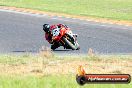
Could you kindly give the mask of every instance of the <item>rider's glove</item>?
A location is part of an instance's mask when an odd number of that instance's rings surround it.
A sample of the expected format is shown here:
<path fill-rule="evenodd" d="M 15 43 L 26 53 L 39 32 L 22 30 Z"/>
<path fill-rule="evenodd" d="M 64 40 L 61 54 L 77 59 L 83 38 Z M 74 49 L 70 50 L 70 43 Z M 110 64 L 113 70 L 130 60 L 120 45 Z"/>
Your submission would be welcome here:
<path fill-rule="evenodd" d="M 67 25 L 63 25 L 67 28 L 69 27 Z"/>

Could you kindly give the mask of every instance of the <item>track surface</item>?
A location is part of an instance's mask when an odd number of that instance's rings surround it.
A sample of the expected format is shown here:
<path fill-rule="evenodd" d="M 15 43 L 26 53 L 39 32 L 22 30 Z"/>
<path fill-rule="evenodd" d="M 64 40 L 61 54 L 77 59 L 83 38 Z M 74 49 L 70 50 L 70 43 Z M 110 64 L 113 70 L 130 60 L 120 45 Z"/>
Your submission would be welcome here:
<path fill-rule="evenodd" d="M 0 10 L 0 53 L 10 53 L 33 52 L 37 53 L 42 46 L 46 46 L 50 47 L 50 46 L 46 40 L 44 38 L 44 33 L 42 30 L 42 25 L 45 23 L 53 24 L 62 23 L 67 25 L 71 28 L 73 32 L 78 34 L 78 41 L 81 47 L 82 48 L 78 51 L 65 50 L 62 48 L 60 48 L 56 51 L 53 52 L 58 53 L 69 53 L 85 54 L 87 53 L 89 48 L 91 48 L 97 53 L 105 54 L 109 54 L 125 53 L 132 53 L 132 26 L 125 26 L 110 24 L 106 24 L 93 22 L 76 19 L 60 17 L 55 17 L 57 16 L 51 17 L 46 15 L 42 15 L 30 14 L 22 13 L 11 11 L 6 11 Z"/>

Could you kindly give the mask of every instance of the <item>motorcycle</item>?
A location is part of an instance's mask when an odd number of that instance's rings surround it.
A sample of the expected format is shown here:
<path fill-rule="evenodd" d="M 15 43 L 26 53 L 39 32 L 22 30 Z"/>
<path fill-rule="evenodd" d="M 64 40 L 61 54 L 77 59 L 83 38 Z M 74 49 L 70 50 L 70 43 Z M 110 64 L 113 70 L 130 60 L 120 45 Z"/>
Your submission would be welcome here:
<path fill-rule="evenodd" d="M 60 46 L 63 46 L 65 50 L 66 49 L 79 50 L 80 48 L 80 47 L 77 41 L 77 34 L 73 34 L 71 30 L 68 28 L 63 27 L 59 28 L 58 27 L 54 29 L 51 31 L 52 36 L 53 35 L 52 39 L 54 40 L 52 41 L 56 41 L 59 42 Z"/>

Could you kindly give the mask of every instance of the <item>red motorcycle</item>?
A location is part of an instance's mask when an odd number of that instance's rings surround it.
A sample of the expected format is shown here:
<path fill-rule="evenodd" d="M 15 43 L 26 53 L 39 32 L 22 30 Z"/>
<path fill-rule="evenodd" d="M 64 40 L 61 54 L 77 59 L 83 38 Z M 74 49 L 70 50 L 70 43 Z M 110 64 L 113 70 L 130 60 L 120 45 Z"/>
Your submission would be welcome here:
<path fill-rule="evenodd" d="M 63 27 L 59 28 L 56 28 L 51 31 L 52 35 L 53 35 L 52 39 L 55 41 L 59 42 L 60 45 L 64 47 L 64 49 L 66 49 L 79 50 L 80 48 L 80 47 L 77 41 L 77 34 L 73 34 L 71 30 L 68 28 Z"/>

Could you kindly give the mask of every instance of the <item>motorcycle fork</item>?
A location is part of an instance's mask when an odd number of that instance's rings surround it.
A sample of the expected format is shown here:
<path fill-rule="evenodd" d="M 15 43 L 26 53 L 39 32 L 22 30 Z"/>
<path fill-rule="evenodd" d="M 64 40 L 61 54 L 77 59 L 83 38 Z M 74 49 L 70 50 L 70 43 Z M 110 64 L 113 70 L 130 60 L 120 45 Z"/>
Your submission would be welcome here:
<path fill-rule="evenodd" d="M 65 45 L 64 41 L 62 39 L 61 41 L 62 45 Z"/>

